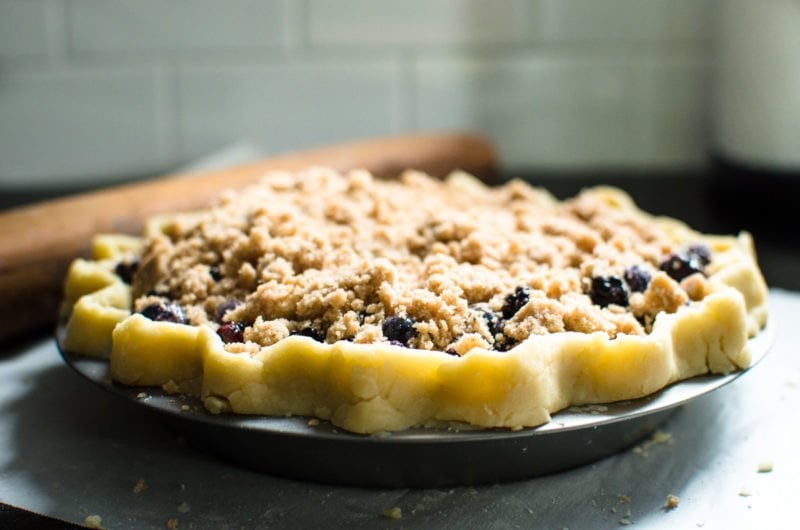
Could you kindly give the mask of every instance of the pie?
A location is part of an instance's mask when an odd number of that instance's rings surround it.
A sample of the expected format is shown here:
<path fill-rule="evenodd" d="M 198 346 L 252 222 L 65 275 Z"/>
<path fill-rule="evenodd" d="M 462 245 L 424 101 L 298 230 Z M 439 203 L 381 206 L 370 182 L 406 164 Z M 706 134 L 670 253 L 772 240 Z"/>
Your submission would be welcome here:
<path fill-rule="evenodd" d="M 761 331 L 767 321 L 767 287 L 758 268 L 750 235 L 726 236 L 702 234 L 674 219 L 652 216 L 638 209 L 625 192 L 609 187 L 591 188 L 564 202 L 518 179 L 491 189 L 462 171 L 441 180 L 410 170 L 394 181 L 378 180 L 362 169 L 341 174 L 324 167 L 268 174 L 258 186 L 223 193 L 210 209 L 151 218 L 142 237 L 97 235 L 91 260 L 77 259 L 70 268 L 65 287 L 63 348 L 74 353 L 107 358 L 111 380 L 123 385 L 162 387 L 166 392 L 198 396 L 210 413 L 307 416 L 329 421 L 348 432 L 375 433 L 433 426 L 522 429 L 549 422 L 551 414 L 567 407 L 641 398 L 680 380 L 707 373 L 727 373 L 750 366 L 748 339 Z"/>

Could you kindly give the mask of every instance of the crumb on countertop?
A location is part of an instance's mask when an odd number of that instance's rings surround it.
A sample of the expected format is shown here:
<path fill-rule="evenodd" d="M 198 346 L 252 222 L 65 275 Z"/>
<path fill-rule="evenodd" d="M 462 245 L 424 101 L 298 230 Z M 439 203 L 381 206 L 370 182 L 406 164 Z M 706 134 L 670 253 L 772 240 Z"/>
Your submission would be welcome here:
<path fill-rule="evenodd" d="M 748 497 L 753 495 L 753 491 L 750 487 L 746 485 L 742 485 L 738 493 L 739 496 L 744 497 Z"/>
<path fill-rule="evenodd" d="M 178 519 L 176 518 L 169 518 L 166 524 L 166 528 L 169 530 L 176 530 L 178 527 Z"/>
<path fill-rule="evenodd" d="M 674 509 L 678 507 L 679 505 L 680 500 L 678 496 L 672 494 L 668 494 L 670 495 L 667 495 L 666 502 L 664 507 L 668 510 Z"/>
<path fill-rule="evenodd" d="M 757 469 L 758 473 L 769 473 L 773 471 L 773 462 L 771 461 L 763 461 L 758 464 L 758 468 Z"/>
<path fill-rule="evenodd" d="M 140 478 L 136 483 L 133 488 L 133 493 L 138 494 L 143 492 L 147 490 L 148 486 L 146 482 L 143 478 Z"/>
<path fill-rule="evenodd" d="M 84 521 L 84 527 L 92 529 L 98 529 L 102 528 L 102 519 L 98 514 L 93 514 L 87 516 Z"/>
<path fill-rule="evenodd" d="M 649 449 L 657 445 L 668 445 L 673 443 L 673 439 L 670 433 L 660 430 L 656 430 L 648 439 L 634 448 L 633 451 L 646 457 Z"/>
<path fill-rule="evenodd" d="M 400 507 L 394 506 L 396 507 L 387 508 L 383 510 L 383 516 L 390 519 L 402 519 L 402 511 Z"/>

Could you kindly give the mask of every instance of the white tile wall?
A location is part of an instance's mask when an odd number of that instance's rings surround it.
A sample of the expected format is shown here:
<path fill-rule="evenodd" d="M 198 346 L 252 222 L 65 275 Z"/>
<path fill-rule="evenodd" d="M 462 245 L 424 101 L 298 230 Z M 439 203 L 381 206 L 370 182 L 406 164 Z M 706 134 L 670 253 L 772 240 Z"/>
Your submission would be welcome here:
<path fill-rule="evenodd" d="M 72 0 L 69 4 L 68 27 L 71 50 L 78 54 L 116 54 L 126 52 L 182 52 L 203 53 L 234 50 L 244 50 L 281 47 L 284 37 L 284 2 L 280 0 Z"/>
<path fill-rule="evenodd" d="M 2 0 L 0 4 L 0 59 L 16 57 L 42 56 L 47 54 L 49 50 L 48 19 L 48 0 Z"/>
<path fill-rule="evenodd" d="M 193 157 L 221 147 L 232 140 L 259 139 L 267 152 L 273 153 L 352 138 L 379 135 L 398 130 L 395 110 L 398 104 L 396 92 L 398 69 L 390 64 L 323 61 L 294 61 L 280 64 L 246 64 L 192 67 L 180 68 L 180 130 L 184 155 Z"/>
<path fill-rule="evenodd" d="M 504 159 L 519 166 L 533 160 L 538 167 L 571 169 L 595 165 L 628 165 L 641 163 L 641 140 L 644 124 L 639 118 L 636 85 L 638 65 L 615 58 L 602 58 L 591 60 L 571 58 L 553 58 L 543 54 L 511 58 L 500 57 L 482 61 L 421 61 L 417 70 L 416 81 L 418 93 L 416 115 L 420 128 L 428 128 L 443 124 L 448 127 L 480 128 L 497 140 Z"/>
<path fill-rule="evenodd" d="M 712 62 L 708 38 L 716 0 L 359 0 L 0 0 L 0 188 L 120 178 L 157 172 L 238 139 L 255 142 L 274 152 L 375 135 L 466 126 L 484 133 L 496 142 L 511 167 L 562 169 L 698 166 L 705 158 L 706 75 Z"/>
<path fill-rule="evenodd" d="M 400 2 L 365 0 L 309 0 L 309 22 L 312 44 L 321 46 L 338 45 L 360 45 L 386 47 L 396 46 L 417 47 L 468 45 L 481 45 L 505 43 L 522 43 L 534 40 L 541 31 L 540 24 L 541 2 L 525 0 L 407 0 Z"/>
<path fill-rule="evenodd" d="M 158 129 L 159 115 L 162 111 L 156 91 L 158 72 L 154 67 L 120 68 L 108 65 L 101 68 L 79 66 L 44 70 L 25 68 L 3 70 L 3 77 L 0 81 L 0 168 L 4 182 L 35 186 L 50 182 L 55 178 L 65 178 L 77 183 L 84 183 L 93 178 L 106 179 L 161 169 L 170 158 L 170 154 L 164 151 L 165 142 Z"/>

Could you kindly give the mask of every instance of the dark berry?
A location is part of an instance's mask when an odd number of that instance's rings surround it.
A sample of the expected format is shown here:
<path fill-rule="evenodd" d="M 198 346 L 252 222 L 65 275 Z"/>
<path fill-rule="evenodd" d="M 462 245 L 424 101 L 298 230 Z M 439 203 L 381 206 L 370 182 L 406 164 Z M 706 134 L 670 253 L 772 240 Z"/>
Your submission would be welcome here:
<path fill-rule="evenodd" d="M 502 352 L 508 351 L 517 345 L 519 343 L 514 340 L 501 334 L 497 339 L 494 344 L 494 350 Z"/>
<path fill-rule="evenodd" d="M 243 333 L 246 326 L 240 322 L 227 322 L 218 327 L 217 333 L 225 343 L 239 342 L 243 342 Z"/>
<path fill-rule="evenodd" d="M 689 258 L 695 260 L 699 263 L 701 267 L 704 267 L 710 263 L 711 259 L 711 254 L 709 249 L 706 245 L 699 244 L 689 246 L 686 250 L 686 253 Z"/>
<path fill-rule="evenodd" d="M 633 265 L 625 270 L 624 274 L 624 278 L 631 292 L 642 292 L 646 290 L 651 278 L 649 272 L 643 267 L 639 265 Z"/>
<path fill-rule="evenodd" d="M 506 296 L 502 310 L 503 318 L 508 319 L 512 318 L 529 300 L 529 289 L 526 287 L 517 287 L 514 292 Z"/>
<path fill-rule="evenodd" d="M 677 253 L 670 256 L 660 265 L 660 269 L 668 274 L 674 280 L 679 281 L 695 273 L 703 272 L 703 266 L 697 258 L 691 256 L 687 253 Z"/>
<path fill-rule="evenodd" d="M 382 326 L 382 331 L 385 337 L 390 341 L 396 341 L 404 346 L 408 346 L 409 341 L 416 336 L 416 331 L 413 326 L 413 322 L 410 318 L 398 316 L 390 316 L 383 321 Z"/>
<path fill-rule="evenodd" d="M 172 302 L 157 302 L 149 305 L 142 309 L 141 314 L 150 320 L 186 324 L 188 321 L 183 310 L 179 305 Z"/>
<path fill-rule="evenodd" d="M 230 311 L 234 309 L 239 306 L 241 302 L 234 300 L 229 300 L 222 303 L 216 307 L 214 314 L 214 321 L 218 323 L 222 324 L 224 320 L 224 316 Z"/>
<path fill-rule="evenodd" d="M 209 274 L 213 280 L 217 282 L 221 280 L 223 277 L 223 275 L 218 265 L 214 265 L 209 267 Z"/>
<path fill-rule="evenodd" d="M 318 342 L 325 342 L 325 333 L 320 330 L 315 328 L 311 326 L 307 326 L 293 333 L 294 335 L 305 336 L 313 339 Z"/>
<path fill-rule="evenodd" d="M 616 304 L 622 306 L 628 306 L 628 292 L 622 279 L 616 276 L 611 276 L 605 277 L 601 276 L 592 278 L 590 296 L 594 304 L 605 307 L 611 304 Z"/>
<path fill-rule="evenodd" d="M 484 310 L 480 310 L 483 318 L 488 328 L 491 335 L 494 336 L 502 333 L 505 324 L 505 320 L 501 319 L 497 313 L 490 311 Z"/>
<path fill-rule="evenodd" d="M 140 260 L 136 259 L 128 262 L 125 261 L 118 263 L 115 268 L 115 274 L 117 274 L 123 282 L 127 284 L 131 284 L 133 277 L 139 266 Z"/>

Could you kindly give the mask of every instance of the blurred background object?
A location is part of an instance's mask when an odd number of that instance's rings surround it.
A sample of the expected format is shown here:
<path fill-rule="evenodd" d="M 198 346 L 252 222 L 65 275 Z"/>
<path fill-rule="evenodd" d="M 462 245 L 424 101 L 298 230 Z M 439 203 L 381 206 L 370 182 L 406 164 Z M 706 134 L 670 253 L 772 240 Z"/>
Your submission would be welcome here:
<path fill-rule="evenodd" d="M 371 136 L 459 128 L 474 129 L 492 138 L 509 168 L 566 172 L 602 169 L 681 169 L 702 167 L 706 154 L 704 134 L 712 0 L 407 0 L 401 3 L 387 0 L 193 0 L 0 0 L 0 189 L 84 187 L 156 174 L 235 142 L 252 142 L 268 154 Z"/>
<path fill-rule="evenodd" d="M 749 0 L 726 0 L 721 3 L 717 18 L 714 54 L 716 66 L 713 71 L 712 124 L 711 150 L 717 158 L 730 164 L 776 172 L 795 172 L 800 179 L 800 0 L 767 0 L 756 2 Z"/>

